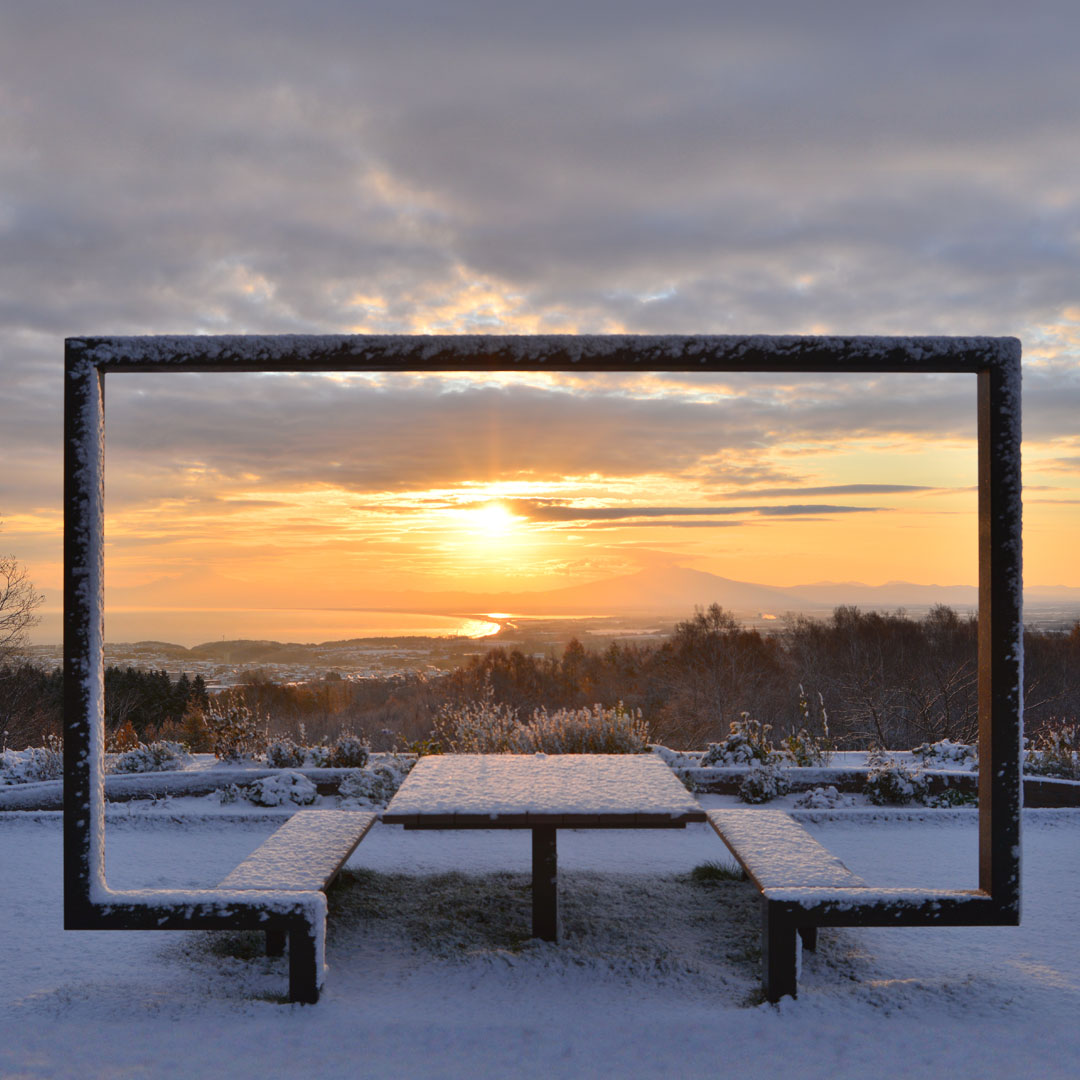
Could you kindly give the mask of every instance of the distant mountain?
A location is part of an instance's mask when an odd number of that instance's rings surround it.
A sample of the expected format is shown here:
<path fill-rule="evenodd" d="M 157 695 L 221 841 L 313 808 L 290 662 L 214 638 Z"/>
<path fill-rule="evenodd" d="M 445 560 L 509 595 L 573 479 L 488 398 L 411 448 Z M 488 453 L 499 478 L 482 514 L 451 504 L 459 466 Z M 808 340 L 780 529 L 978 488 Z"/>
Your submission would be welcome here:
<path fill-rule="evenodd" d="M 958 608 L 975 608 L 978 603 L 978 590 L 977 586 L 955 585 L 920 584 L 898 581 L 891 581 L 879 586 L 871 586 L 855 582 L 824 582 L 790 588 L 787 592 L 805 605 L 833 607 L 843 605 L 850 605 L 873 609 L 892 609 L 906 607 L 925 607 L 942 604 Z"/>
<path fill-rule="evenodd" d="M 540 593 L 509 594 L 501 598 L 502 610 L 531 614 L 668 614 L 684 612 L 688 615 L 697 607 L 707 607 L 714 603 L 735 612 L 762 612 L 779 613 L 804 609 L 811 605 L 787 590 L 765 585 L 743 582 L 692 569 L 672 566 Z"/>

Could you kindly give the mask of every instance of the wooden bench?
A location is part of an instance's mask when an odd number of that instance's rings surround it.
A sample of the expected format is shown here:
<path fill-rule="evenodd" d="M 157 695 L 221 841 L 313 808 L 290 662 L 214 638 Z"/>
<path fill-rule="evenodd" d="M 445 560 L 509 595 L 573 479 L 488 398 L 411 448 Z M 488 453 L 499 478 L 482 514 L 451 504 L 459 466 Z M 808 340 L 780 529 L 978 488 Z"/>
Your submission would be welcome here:
<path fill-rule="evenodd" d="M 991 925 L 1002 922 L 988 894 L 980 890 L 942 890 L 911 888 L 871 888 L 784 811 L 757 809 L 720 809 L 706 811 L 707 819 L 761 894 L 763 987 L 767 1000 L 775 1002 L 785 995 L 796 996 L 799 970 L 799 938 L 804 948 L 814 951 L 818 926 L 874 926 Z"/>
<path fill-rule="evenodd" d="M 378 813 L 334 810 L 302 810 L 295 814 L 220 882 L 219 889 L 231 891 L 296 892 L 324 892 L 378 818 Z M 289 949 L 289 999 L 294 1002 L 317 1003 L 322 979 L 322 942 L 325 932 L 325 916 L 321 927 L 313 925 L 289 930 L 271 929 L 266 931 L 267 955 L 283 955 L 287 941 Z"/>
<path fill-rule="evenodd" d="M 816 947 L 817 925 L 813 906 L 805 910 L 804 917 L 795 922 L 783 915 L 786 906 L 770 896 L 780 890 L 799 888 L 834 890 L 865 887 L 865 883 L 784 811 L 757 809 L 707 810 L 707 819 L 763 897 L 762 942 L 763 986 L 767 999 L 773 1003 L 786 994 L 796 996 L 798 975 L 797 932 L 804 948 L 813 951 Z"/>

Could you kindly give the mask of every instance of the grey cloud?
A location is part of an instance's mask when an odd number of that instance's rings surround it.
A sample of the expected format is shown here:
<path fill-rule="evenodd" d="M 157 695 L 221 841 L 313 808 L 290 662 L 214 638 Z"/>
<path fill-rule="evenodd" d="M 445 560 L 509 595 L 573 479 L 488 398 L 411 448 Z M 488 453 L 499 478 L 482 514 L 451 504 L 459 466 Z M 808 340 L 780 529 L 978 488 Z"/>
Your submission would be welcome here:
<path fill-rule="evenodd" d="M 4 484 L 8 504 L 55 504 L 59 494 L 60 340 L 65 333 L 340 330 L 356 324 L 409 331 L 422 316 L 491 329 L 500 316 L 485 309 L 440 315 L 472 281 L 491 282 L 541 327 L 652 332 L 804 331 L 1027 333 L 1077 302 L 1080 261 L 1078 10 L 1072 0 L 1043 0 L 1022 6 L 771 2 L 749 5 L 622 0 L 587 4 L 268 2 L 217 3 L 6 3 L 0 13 L 0 306 L 0 453 L 20 466 Z M 142 399 L 110 389 L 110 447 L 140 464 L 142 490 L 168 489 L 174 462 L 209 461 L 227 475 L 253 470 L 281 482 L 330 479 L 360 490 L 461 479 L 478 467 L 498 475 L 592 467 L 627 477 L 653 463 L 736 482 L 722 458 L 727 447 L 744 453 L 737 466 L 749 480 L 754 453 L 780 439 L 905 432 L 971 436 L 975 392 L 963 381 L 904 387 L 886 380 L 806 381 L 806 399 L 783 398 L 736 376 L 728 380 L 748 395 L 728 407 L 493 391 L 446 396 L 416 388 L 334 396 L 311 381 L 302 395 L 262 382 L 148 386 Z M 1044 440 L 1074 433 L 1080 395 L 1075 353 L 1063 369 L 1027 373 L 1025 431 Z"/>
<path fill-rule="evenodd" d="M 739 493 L 744 497 L 750 494 L 761 497 L 773 497 L 799 495 L 847 495 L 886 494 L 929 491 L 936 489 L 921 485 L 891 484 L 843 484 L 822 486 L 757 488 Z"/>
<path fill-rule="evenodd" d="M 509 510 L 532 520 L 546 522 L 589 522 L 628 521 L 645 518 L 691 518 L 733 516 L 798 516 L 824 514 L 841 514 L 880 511 L 881 507 L 858 507 L 822 504 L 795 504 L 785 505 L 704 507 L 640 506 L 605 507 L 585 506 L 542 500 L 502 500 Z"/>
<path fill-rule="evenodd" d="M 3 63 L 16 102 L 15 143 L 28 149 L 4 170 L 12 208 L 5 238 L 21 269 L 48 276 L 52 290 L 13 290 L 15 313 L 49 327 L 96 313 L 107 329 L 216 326 L 268 329 L 340 326 L 351 317 L 342 297 L 376 287 L 399 297 L 387 320 L 407 319 L 458 262 L 527 290 L 531 310 L 562 306 L 589 325 L 614 317 L 637 329 L 725 329 L 801 329 L 814 320 L 846 329 L 934 330 L 970 318 L 997 326 L 1053 308 L 1076 261 L 1076 200 L 1055 206 L 1039 198 L 1041 187 L 1076 174 L 1068 151 L 1080 81 L 1063 28 L 1076 20 L 1074 7 L 1050 2 L 991 19 L 979 5 L 906 5 L 902 11 L 853 4 L 719 5 L 549 5 L 528 14 L 489 4 L 421 4 L 355 5 L 305 4 L 303 19 L 285 5 L 230 6 L 70 5 L 61 19 L 51 5 L 10 10 Z M 275 302 L 263 306 L 223 292 L 216 270 L 231 260 L 272 280 Z M 413 206 L 381 202 L 362 182 L 372 167 L 417 189 Z M 1040 174 L 1017 176 L 1026 159 L 1041 161 Z M 41 54 L 64 57 L 55 70 L 36 62 Z M 817 280 L 800 291 L 794 280 L 805 272 Z M 670 286 L 676 291 L 662 301 L 643 300 Z"/>
<path fill-rule="evenodd" d="M 110 376 L 108 415 L 109 453 L 123 468 L 141 473 L 147 484 L 166 487 L 174 469 L 196 466 L 233 481 L 252 473 L 268 484 L 334 483 L 359 491 L 408 489 L 467 481 L 596 474 L 627 477 L 656 472 L 695 474 L 726 485 L 760 481 L 758 473 L 744 471 L 745 459 L 792 438 L 829 446 L 841 444 L 844 434 L 972 433 L 974 395 L 962 395 L 965 410 L 953 394 L 935 394 L 873 381 L 874 394 L 838 379 L 813 384 L 813 390 L 774 392 L 766 382 L 759 391 L 731 400 L 705 401 L 679 395 L 642 398 L 604 390 L 602 379 L 588 393 L 581 382 L 575 392 L 516 385 L 448 389 L 434 380 L 387 379 L 378 386 L 357 382 L 343 385 L 321 377 L 200 376 L 171 374 L 155 376 Z M 726 474 L 724 460 L 734 454 L 732 473 Z"/>

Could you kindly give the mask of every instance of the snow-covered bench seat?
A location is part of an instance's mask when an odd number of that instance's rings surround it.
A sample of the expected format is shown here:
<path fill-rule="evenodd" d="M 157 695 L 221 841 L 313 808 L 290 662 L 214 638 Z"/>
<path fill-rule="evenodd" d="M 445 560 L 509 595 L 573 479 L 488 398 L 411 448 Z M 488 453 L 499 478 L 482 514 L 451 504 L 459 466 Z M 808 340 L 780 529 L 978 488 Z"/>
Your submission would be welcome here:
<path fill-rule="evenodd" d="M 785 995 L 796 996 L 799 970 L 798 938 L 806 949 L 814 951 L 818 926 L 947 925 L 974 925 L 994 922 L 988 895 L 977 890 L 936 890 L 905 888 L 871 888 L 788 814 L 778 810 L 752 809 L 719 809 L 706 811 L 708 821 L 761 893 L 763 987 L 767 1000 L 775 1002 Z"/>
<path fill-rule="evenodd" d="M 304 810 L 296 813 L 221 881 L 219 888 L 230 891 L 324 892 L 378 818 L 378 813 L 334 810 Z M 279 930 L 266 930 L 267 954 L 282 955 L 288 938 L 289 952 L 289 995 L 291 1002 L 317 1002 L 322 979 L 321 951 L 316 944 L 324 938 L 325 927 L 312 926 L 309 933 Z"/>

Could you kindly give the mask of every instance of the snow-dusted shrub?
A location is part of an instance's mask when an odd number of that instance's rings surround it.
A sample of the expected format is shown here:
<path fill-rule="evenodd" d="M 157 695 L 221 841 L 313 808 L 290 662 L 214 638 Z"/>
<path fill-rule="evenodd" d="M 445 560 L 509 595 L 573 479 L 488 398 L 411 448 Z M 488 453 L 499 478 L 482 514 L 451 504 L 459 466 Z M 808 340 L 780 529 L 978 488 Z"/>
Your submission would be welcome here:
<path fill-rule="evenodd" d="M 222 760 L 235 762 L 254 759 L 262 754 L 266 746 L 266 724 L 238 696 L 212 702 L 206 715 L 206 720 L 215 756 Z"/>
<path fill-rule="evenodd" d="M 245 797 L 256 805 L 269 807 L 283 805 L 289 802 L 299 805 L 309 805 L 315 801 L 317 794 L 316 785 L 301 773 L 287 771 L 267 777 L 263 777 L 246 786 L 244 790 Z"/>
<path fill-rule="evenodd" d="M 804 723 L 797 735 L 788 737 L 785 741 L 785 748 L 792 757 L 799 766 L 829 765 L 835 746 L 829 727 L 829 720 L 822 693 L 818 692 L 816 709 L 811 706 L 810 697 L 800 682 L 798 705 Z M 821 728 L 821 738 L 809 733 L 816 726 Z"/>
<path fill-rule="evenodd" d="M 931 743 L 925 742 L 913 748 L 911 752 L 922 763 L 923 767 L 945 766 L 966 767 L 975 763 L 977 759 L 977 747 L 971 744 L 955 743 L 947 739 Z"/>
<path fill-rule="evenodd" d="M 287 736 L 283 736 L 269 742 L 266 747 L 265 758 L 267 765 L 273 768 L 292 769 L 301 767 L 305 764 L 307 757 L 307 748 L 300 745 Z"/>
<path fill-rule="evenodd" d="M 238 785 L 234 784 L 230 784 L 226 786 L 218 789 L 215 791 L 220 803 L 224 805 L 235 803 L 244 797 L 244 793 Z"/>
<path fill-rule="evenodd" d="M 331 760 L 333 767 L 346 768 L 362 768 L 367 764 L 369 757 L 369 747 L 362 737 L 349 732 L 342 732 L 336 741 L 331 751 Z"/>
<path fill-rule="evenodd" d="M 529 719 L 520 720 L 516 709 L 494 701 L 492 688 L 488 686 L 479 700 L 457 705 L 443 705 L 434 726 L 435 734 L 441 747 L 451 753 L 549 753 L 641 753 L 649 750 L 649 732 L 640 710 L 628 709 L 621 702 L 610 709 L 599 704 L 590 708 L 559 709 L 549 713 L 545 708 L 536 709 Z"/>
<path fill-rule="evenodd" d="M 825 750 L 817 738 L 809 733 L 804 729 L 800 729 L 798 733 L 789 735 L 781 741 L 781 754 L 789 759 L 793 765 L 800 767 L 811 767 L 823 764 L 826 756 Z"/>
<path fill-rule="evenodd" d="M 729 733 L 722 742 L 710 743 L 700 762 L 701 767 L 719 767 L 769 763 L 777 755 L 769 737 L 771 726 L 752 719 L 748 712 L 743 712 L 739 719 L 731 722 Z"/>
<path fill-rule="evenodd" d="M 333 760 L 333 748 L 325 743 L 321 743 L 314 746 L 306 747 L 306 755 L 305 764 L 314 768 L 328 768 L 332 766 Z"/>
<path fill-rule="evenodd" d="M 1 765 L 4 782 L 10 784 L 34 782 L 59 779 L 63 777 L 63 762 L 62 741 L 55 735 L 46 736 L 46 746 L 29 748 L 22 751 L 4 751 Z"/>
<path fill-rule="evenodd" d="M 181 769 L 191 761 L 191 757 L 179 743 L 168 741 L 158 741 L 148 744 L 141 744 L 136 748 L 121 754 L 112 762 L 111 771 L 118 773 L 138 773 L 172 771 Z"/>
<path fill-rule="evenodd" d="M 0 778 L 4 784 L 32 784 L 44 780 L 58 780 L 64 776 L 64 752 L 62 743 L 52 734 L 45 738 L 45 746 L 31 746 L 23 751 L 4 751 L 0 759 Z"/>
<path fill-rule="evenodd" d="M 515 753 L 519 726 L 517 710 L 503 703 L 495 703 L 493 687 L 487 685 L 480 699 L 459 704 L 445 704 L 441 706 L 434 724 L 434 732 L 441 746 L 451 753 Z"/>
<path fill-rule="evenodd" d="M 978 805 L 978 795 L 976 791 L 969 791 L 954 787 L 948 787 L 937 794 L 928 796 L 925 801 L 927 806 L 935 808 L 949 808 Z"/>
<path fill-rule="evenodd" d="M 125 720 L 122 724 L 111 730 L 106 730 L 106 752 L 118 754 L 137 749 L 141 742 L 129 718 Z"/>
<path fill-rule="evenodd" d="M 351 771 L 343 777 L 338 790 L 340 805 L 385 806 L 396 792 L 415 763 L 415 759 L 394 754 L 385 756 L 379 763 L 369 768 L 362 768 Z"/>
<path fill-rule="evenodd" d="M 648 751 L 648 727 L 639 710 L 628 709 L 621 702 L 609 709 L 598 704 L 589 708 L 557 710 L 551 713 L 542 708 L 534 712 L 531 718 L 521 724 L 518 730 L 515 753 L 591 753 L 602 754 L 639 753 Z"/>
<path fill-rule="evenodd" d="M 906 805 L 915 802 L 925 802 L 928 795 L 928 786 L 925 778 L 918 770 L 911 770 L 891 759 L 884 758 L 880 755 L 871 755 L 872 767 L 863 790 L 869 801 L 877 805 L 899 804 Z"/>
<path fill-rule="evenodd" d="M 339 786 L 338 793 L 341 804 L 385 807 L 396 792 L 403 778 L 388 766 L 380 764 L 370 768 L 352 770 L 344 776 Z"/>
<path fill-rule="evenodd" d="M 833 785 L 815 787 L 799 796 L 795 801 L 795 807 L 809 809 L 833 809 L 855 805 L 853 796 L 843 794 Z"/>
<path fill-rule="evenodd" d="M 765 803 L 785 794 L 789 789 L 788 781 L 781 770 L 775 764 L 759 764 L 751 766 L 739 787 L 739 797 L 745 802 L 753 804 Z"/>
<path fill-rule="evenodd" d="M 1080 723 L 1060 720 L 1051 720 L 1028 748 L 1025 756 L 1024 771 L 1031 774 L 1048 776 L 1066 779 L 1080 779 Z"/>

